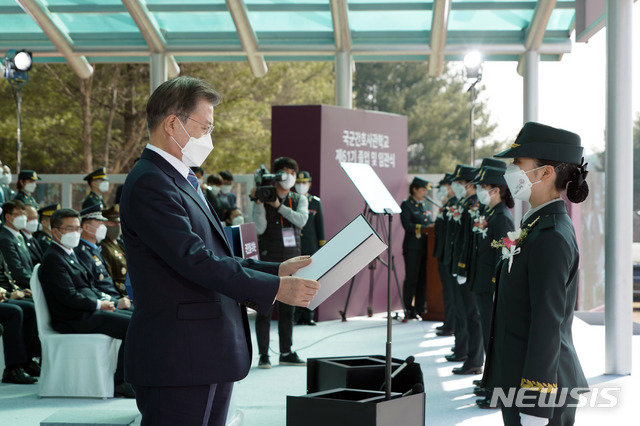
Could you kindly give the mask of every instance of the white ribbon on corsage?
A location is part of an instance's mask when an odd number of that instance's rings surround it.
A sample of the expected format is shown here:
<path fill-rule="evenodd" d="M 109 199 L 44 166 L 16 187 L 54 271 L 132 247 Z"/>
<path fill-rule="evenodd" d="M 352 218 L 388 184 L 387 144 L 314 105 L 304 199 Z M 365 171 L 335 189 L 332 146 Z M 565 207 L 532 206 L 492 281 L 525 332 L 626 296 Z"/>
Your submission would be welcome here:
<path fill-rule="evenodd" d="M 521 228 L 517 230 L 512 232 L 507 232 L 507 238 L 511 244 L 507 247 L 506 242 L 502 249 L 502 255 L 503 259 L 509 259 L 508 272 L 510 273 L 514 258 L 517 255 L 521 252 L 521 248 L 517 246 L 517 241 L 521 236 L 522 232 Z"/>

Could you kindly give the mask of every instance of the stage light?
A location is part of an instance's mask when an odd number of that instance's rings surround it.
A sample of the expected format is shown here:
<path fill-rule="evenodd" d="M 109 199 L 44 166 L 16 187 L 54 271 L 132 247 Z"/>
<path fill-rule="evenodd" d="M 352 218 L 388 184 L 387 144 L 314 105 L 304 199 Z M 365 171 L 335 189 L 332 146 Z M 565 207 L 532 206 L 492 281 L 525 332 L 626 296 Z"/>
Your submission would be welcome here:
<path fill-rule="evenodd" d="M 480 78 L 481 74 L 483 59 L 482 54 L 478 51 L 469 51 L 465 56 L 463 61 L 466 70 L 467 78 L 471 79 L 476 78 Z"/>
<path fill-rule="evenodd" d="M 22 71 L 30 71 L 32 64 L 32 57 L 31 53 L 24 50 L 17 52 L 14 57 L 13 62 L 17 70 Z"/>

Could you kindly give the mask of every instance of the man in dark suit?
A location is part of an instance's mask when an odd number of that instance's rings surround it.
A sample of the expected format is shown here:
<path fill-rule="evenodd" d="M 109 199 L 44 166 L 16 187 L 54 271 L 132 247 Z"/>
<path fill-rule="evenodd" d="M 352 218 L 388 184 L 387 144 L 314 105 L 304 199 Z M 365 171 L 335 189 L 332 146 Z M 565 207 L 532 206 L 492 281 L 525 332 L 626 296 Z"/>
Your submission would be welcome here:
<path fill-rule="evenodd" d="M 138 406 L 142 414 L 142 425 L 224 425 L 233 384 L 247 375 L 251 361 L 251 342 L 246 306 L 265 314 L 276 300 L 296 306 L 307 306 L 319 287 L 317 282 L 288 276 L 310 263 L 308 258 L 296 258 L 280 264 L 240 259 L 233 256 L 219 219 L 205 199 L 195 175 L 188 167 L 200 166 L 213 148 L 210 136 L 213 126 L 213 109 L 220 101 L 219 94 L 207 84 L 195 78 L 179 77 L 161 84 L 150 97 L 146 110 L 150 142 L 123 185 L 120 215 L 135 306 L 127 336 L 125 361 L 126 379 L 134 386 Z"/>
<path fill-rule="evenodd" d="M 115 310 L 114 302 L 102 299 L 100 293 L 92 286 L 88 271 L 80 263 L 74 252 L 80 240 L 80 222 L 78 213 L 71 209 L 59 209 L 51 217 L 52 236 L 54 241 L 45 254 L 39 272 L 40 279 L 51 317 L 51 326 L 60 333 L 103 334 L 124 341 L 119 349 L 117 367 L 114 377 L 115 389 L 115 396 L 134 397 L 134 392 L 130 385 L 124 382 L 123 365 L 123 356 L 125 348 L 124 340 L 130 320 L 130 314 L 125 314 Z"/>
<path fill-rule="evenodd" d="M 2 213 L 4 221 L 4 225 L 0 233 L 0 249 L 8 265 L 14 279 L 21 288 L 29 288 L 33 269 L 33 265 L 29 251 L 24 236 L 19 232 L 26 227 L 27 219 L 24 203 L 18 200 L 12 200 L 3 204 L 2 209 Z"/>
<path fill-rule="evenodd" d="M 29 253 L 34 266 L 42 261 L 43 252 L 34 234 L 37 232 L 39 226 L 38 213 L 36 208 L 30 205 L 26 205 L 25 210 L 27 218 L 27 223 L 25 228 L 20 231 L 23 236 Z"/>

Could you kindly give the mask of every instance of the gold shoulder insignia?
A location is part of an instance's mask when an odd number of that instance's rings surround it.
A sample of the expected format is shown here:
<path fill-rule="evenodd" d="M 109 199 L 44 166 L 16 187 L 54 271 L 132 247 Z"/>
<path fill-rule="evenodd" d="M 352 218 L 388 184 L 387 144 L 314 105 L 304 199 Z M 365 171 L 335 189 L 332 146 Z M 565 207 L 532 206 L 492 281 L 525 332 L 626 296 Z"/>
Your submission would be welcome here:
<path fill-rule="evenodd" d="M 522 389 L 526 389 L 543 393 L 557 393 L 557 383 L 544 383 L 533 380 L 529 380 L 522 377 L 520 386 Z"/>

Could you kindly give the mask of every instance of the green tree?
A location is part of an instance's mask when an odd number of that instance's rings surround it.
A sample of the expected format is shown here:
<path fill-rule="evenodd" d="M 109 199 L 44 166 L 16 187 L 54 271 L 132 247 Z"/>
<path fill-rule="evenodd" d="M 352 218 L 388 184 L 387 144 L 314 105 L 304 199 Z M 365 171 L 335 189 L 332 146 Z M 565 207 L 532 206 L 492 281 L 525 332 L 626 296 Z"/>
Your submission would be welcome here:
<path fill-rule="evenodd" d="M 358 64 L 355 75 L 356 108 L 385 111 L 408 116 L 409 138 L 409 172 L 414 173 L 436 173 L 452 171 L 457 163 L 469 163 L 470 99 L 466 89 L 464 76 L 449 67 L 441 77 L 429 77 L 427 63 L 368 63 Z M 490 121 L 487 107 L 484 102 L 478 101 L 475 112 L 476 138 L 482 146 L 482 140 L 490 136 L 495 127 Z M 477 157 L 497 151 L 502 143 L 494 142 L 483 148 L 477 148 Z"/>

